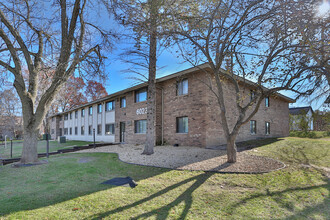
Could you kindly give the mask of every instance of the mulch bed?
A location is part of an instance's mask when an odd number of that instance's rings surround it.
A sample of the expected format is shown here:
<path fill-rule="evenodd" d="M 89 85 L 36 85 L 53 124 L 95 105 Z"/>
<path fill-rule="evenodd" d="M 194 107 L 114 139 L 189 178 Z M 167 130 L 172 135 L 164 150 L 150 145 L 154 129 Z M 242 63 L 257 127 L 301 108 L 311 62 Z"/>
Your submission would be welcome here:
<path fill-rule="evenodd" d="M 141 155 L 143 146 L 139 145 L 124 144 L 120 145 L 107 146 L 96 149 L 91 149 L 80 151 L 81 152 L 91 152 L 117 153 L 120 160 L 127 163 L 148 166 L 174 169 L 179 170 L 188 170 L 205 171 L 227 173 L 265 173 L 283 168 L 286 166 L 282 162 L 269 158 L 251 154 L 251 150 L 245 150 L 247 151 L 237 153 L 237 163 L 227 163 L 227 158 L 226 151 L 222 150 L 213 150 L 202 148 L 186 146 L 175 147 L 171 146 L 159 146 L 154 149 L 155 153 L 151 155 Z"/>
<path fill-rule="evenodd" d="M 198 162 L 180 167 L 176 169 L 191 170 L 196 170 L 209 171 L 225 173 L 265 173 L 276 170 L 284 168 L 285 164 L 279 161 L 270 158 L 252 155 L 245 153 L 237 153 L 237 163 L 227 163 L 227 156 L 225 155 Z"/>

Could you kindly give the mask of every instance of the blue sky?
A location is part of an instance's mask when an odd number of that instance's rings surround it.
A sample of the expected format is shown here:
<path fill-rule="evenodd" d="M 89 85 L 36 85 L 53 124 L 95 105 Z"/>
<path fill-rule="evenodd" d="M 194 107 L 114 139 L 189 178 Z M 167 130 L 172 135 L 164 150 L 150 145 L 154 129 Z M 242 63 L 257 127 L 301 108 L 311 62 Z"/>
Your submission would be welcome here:
<path fill-rule="evenodd" d="M 131 87 L 137 83 L 137 81 L 128 78 L 133 74 L 122 72 L 124 70 L 128 67 L 118 59 L 118 54 L 122 53 L 123 48 L 118 48 L 112 52 L 114 53 L 108 57 L 110 57 L 110 63 L 107 68 L 108 78 L 105 83 L 104 87 L 105 86 L 109 94 Z M 183 63 L 182 59 L 178 58 L 170 52 L 165 50 L 159 57 L 157 62 L 159 67 L 164 67 L 157 71 L 157 78 L 177 72 L 191 67 L 190 63 Z M 311 105 L 314 110 L 321 108 L 324 101 L 325 97 L 322 99 L 317 100 L 311 103 L 308 99 L 302 99 L 297 101 L 296 103 L 290 104 L 290 107 L 298 107 L 307 106 Z M 294 99 L 294 94 L 289 92 L 282 92 L 282 94 L 287 96 Z"/>
<path fill-rule="evenodd" d="M 127 42 L 126 44 L 123 40 L 117 44 L 116 47 L 109 56 L 109 63 L 107 66 L 107 72 L 108 78 L 105 83 L 104 87 L 105 86 L 109 94 L 128 88 L 136 84 L 138 82 L 128 78 L 133 74 L 128 73 L 124 73 L 123 70 L 127 69 L 127 64 L 123 63 L 119 60 L 119 54 L 123 52 L 125 47 L 127 47 Z M 157 71 L 157 78 L 177 72 L 191 67 L 190 63 L 183 63 L 182 59 L 178 58 L 168 50 L 164 50 L 158 58 L 157 62 L 157 66 L 162 68 Z M 326 96 L 318 100 L 314 100 L 312 103 L 307 99 L 299 99 L 296 103 L 290 104 L 290 107 L 296 107 L 307 106 L 311 105 L 314 110 L 321 108 Z M 322 0 L 320 5 L 318 9 L 321 16 L 325 16 L 329 10 L 330 6 L 330 2 L 327 0 Z M 126 32 L 123 27 L 118 25 L 111 21 L 111 18 L 105 19 L 103 16 L 103 19 L 108 20 L 105 23 L 111 22 L 115 25 L 119 32 L 122 31 Z M 289 92 L 283 91 L 282 94 L 287 96 L 294 99 L 294 94 Z"/>

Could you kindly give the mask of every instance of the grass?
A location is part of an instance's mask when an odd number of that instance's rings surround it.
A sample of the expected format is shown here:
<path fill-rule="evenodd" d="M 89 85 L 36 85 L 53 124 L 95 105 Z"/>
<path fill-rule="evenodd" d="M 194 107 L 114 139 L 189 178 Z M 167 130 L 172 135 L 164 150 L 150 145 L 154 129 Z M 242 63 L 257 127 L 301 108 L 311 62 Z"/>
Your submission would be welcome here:
<path fill-rule="evenodd" d="M 90 144 L 93 142 L 79 141 L 71 140 L 67 140 L 66 143 L 58 143 L 58 141 L 49 141 L 49 152 L 52 152 L 72 146 L 81 146 Z M 13 158 L 21 156 L 22 152 L 23 145 L 23 141 L 22 140 L 19 142 L 13 142 Z M 7 142 L 7 147 L 6 149 L 4 145 L 0 145 L 0 157 L 5 158 L 10 158 L 10 142 Z M 46 153 L 47 144 L 45 140 L 40 140 L 42 141 L 38 141 L 38 153 Z"/>
<path fill-rule="evenodd" d="M 283 139 L 269 139 L 244 143 L 254 147 L 252 153 L 280 159 L 287 164 L 287 168 L 265 174 L 252 175 L 234 174 L 222 174 L 194 171 L 179 171 L 127 164 L 119 161 L 116 154 L 88 153 L 57 155 L 50 158 L 48 164 L 39 166 L 20 168 L 3 167 L 0 171 L 0 219 L 98 219 L 102 218 L 111 219 L 241 219 L 326 219 L 330 216 L 329 179 L 323 175 L 324 171 L 307 165 L 328 166 L 330 139 L 285 138 Z M 135 188 L 110 186 L 99 184 L 109 178 L 131 176 L 139 185 Z M 80 158 L 91 158 L 89 163 L 78 163 Z"/>

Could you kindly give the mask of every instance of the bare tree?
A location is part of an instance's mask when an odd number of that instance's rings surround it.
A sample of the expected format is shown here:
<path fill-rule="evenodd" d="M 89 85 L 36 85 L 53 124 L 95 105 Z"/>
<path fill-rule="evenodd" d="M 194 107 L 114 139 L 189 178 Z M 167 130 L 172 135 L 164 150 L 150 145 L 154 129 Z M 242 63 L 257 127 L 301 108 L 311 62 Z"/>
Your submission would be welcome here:
<path fill-rule="evenodd" d="M 34 163 L 38 161 L 37 154 L 37 143 L 40 126 L 55 96 L 62 86 L 74 73 L 79 65 L 79 69 L 82 73 L 87 71 L 91 74 L 101 73 L 104 57 L 101 52 L 101 48 L 110 48 L 113 34 L 97 24 L 98 19 L 93 7 L 94 1 L 82 0 L 59 0 L 52 3 L 33 0 L 25 0 L 21 1 L 9 0 L 5 0 L 0 2 L 0 64 L 3 68 L 1 72 L 10 72 L 14 77 L 14 86 L 20 98 L 22 104 L 24 139 L 21 163 Z M 39 86 L 39 73 L 48 74 L 44 69 L 50 69 L 54 70 L 50 85 L 40 97 L 37 106 L 36 101 Z M 23 68 L 28 69 L 28 79 L 25 83 L 23 76 Z"/>
<path fill-rule="evenodd" d="M 212 83 L 208 85 L 214 94 L 219 107 L 219 117 L 227 143 L 227 156 L 230 163 L 236 162 L 236 146 L 235 141 L 241 127 L 250 121 L 257 112 L 264 98 L 271 96 L 280 91 L 290 90 L 298 95 L 311 93 L 316 86 L 308 83 L 318 81 L 316 71 L 322 71 L 324 67 L 314 63 L 309 63 L 307 58 L 303 54 L 303 50 L 308 46 L 306 36 L 299 28 L 293 25 L 299 18 L 307 26 L 309 17 L 304 16 L 312 11 L 309 7 L 313 6 L 313 1 L 304 1 L 305 5 L 291 0 L 281 1 L 267 1 L 257 0 L 249 1 L 226 0 L 222 1 L 204 1 L 178 8 L 174 3 L 173 8 L 173 28 L 169 34 L 175 34 L 173 40 L 177 42 L 180 49 L 182 57 L 194 65 L 205 62 L 209 64 Z M 228 119 L 227 114 L 228 101 L 224 98 L 224 89 L 228 83 L 232 86 L 236 104 L 234 120 Z M 246 78 L 256 82 L 249 86 L 254 90 L 250 99 L 250 90 L 246 91 L 246 86 L 241 86 L 246 82 Z"/>
<path fill-rule="evenodd" d="M 147 80 L 148 87 L 147 94 L 147 120 L 146 143 L 142 154 L 150 155 L 154 153 L 155 139 L 155 118 L 156 80 L 157 58 L 157 54 L 164 45 L 166 41 L 162 40 L 163 36 L 160 32 L 160 30 L 165 24 L 163 15 L 166 14 L 166 9 L 165 5 L 169 3 L 162 0 L 150 0 L 146 1 L 138 1 L 134 2 L 130 1 L 114 1 L 114 12 L 117 16 L 117 20 L 123 25 L 130 28 L 133 33 L 134 48 L 128 50 L 123 54 L 129 58 L 128 63 L 134 65 L 134 69 L 130 72 L 137 74 L 134 78 L 142 81 Z M 143 72 L 147 70 L 148 72 L 148 77 L 145 77 Z M 130 31 L 129 35 L 132 35 Z"/>

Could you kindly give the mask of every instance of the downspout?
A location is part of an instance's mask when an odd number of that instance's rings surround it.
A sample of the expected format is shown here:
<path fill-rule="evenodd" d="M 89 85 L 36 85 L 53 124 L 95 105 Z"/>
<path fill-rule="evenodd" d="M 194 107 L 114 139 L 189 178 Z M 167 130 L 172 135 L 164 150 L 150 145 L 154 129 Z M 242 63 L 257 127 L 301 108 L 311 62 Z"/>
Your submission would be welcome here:
<path fill-rule="evenodd" d="M 162 128 L 161 135 L 161 142 L 163 146 L 164 144 L 164 92 L 163 88 L 161 88 L 162 96 L 162 102 L 161 100 L 162 104 L 162 108 L 161 106 L 162 111 L 161 124 L 161 130 Z"/>

